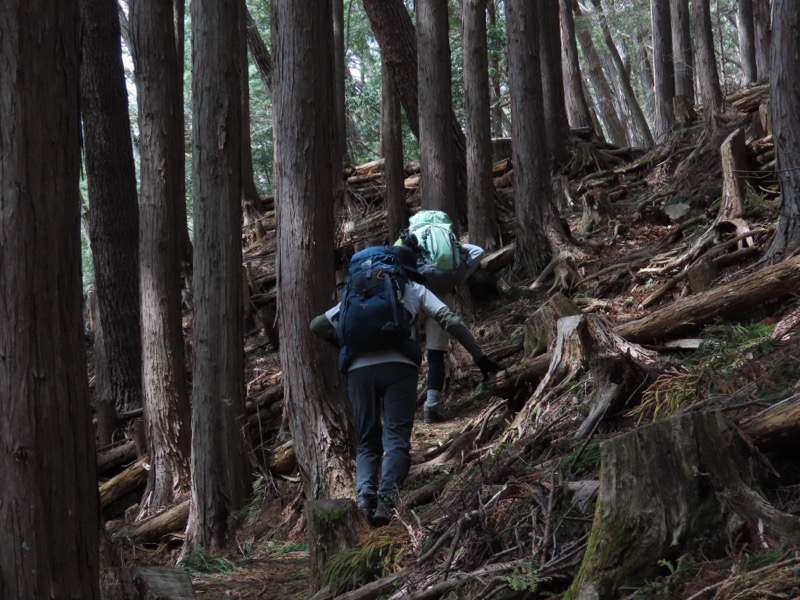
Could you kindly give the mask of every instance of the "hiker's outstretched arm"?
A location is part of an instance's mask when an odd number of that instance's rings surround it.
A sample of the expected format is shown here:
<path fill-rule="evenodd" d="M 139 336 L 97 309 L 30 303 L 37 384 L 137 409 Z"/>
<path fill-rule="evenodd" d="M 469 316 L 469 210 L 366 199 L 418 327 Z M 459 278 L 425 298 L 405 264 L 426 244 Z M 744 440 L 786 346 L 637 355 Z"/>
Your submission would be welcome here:
<path fill-rule="evenodd" d="M 340 348 L 340 344 L 336 332 L 335 328 L 328 318 L 326 314 L 320 314 L 311 321 L 310 327 L 313 334 L 318 338 L 329 343 L 336 348 Z"/>
<path fill-rule="evenodd" d="M 472 335 L 465 323 L 452 311 L 448 307 L 443 307 L 436 312 L 434 317 L 438 324 L 461 344 L 470 354 L 482 373 L 484 382 L 490 374 L 504 370 L 503 366 L 486 355 Z"/>

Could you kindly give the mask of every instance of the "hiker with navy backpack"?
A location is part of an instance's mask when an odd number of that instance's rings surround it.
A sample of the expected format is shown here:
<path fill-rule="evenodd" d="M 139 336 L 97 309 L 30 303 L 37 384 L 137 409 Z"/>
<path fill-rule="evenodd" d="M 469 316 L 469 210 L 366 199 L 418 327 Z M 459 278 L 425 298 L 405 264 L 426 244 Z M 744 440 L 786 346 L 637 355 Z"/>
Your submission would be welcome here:
<path fill-rule="evenodd" d="M 403 246 L 384 247 L 378 246 L 365 249 L 352 256 L 340 303 L 312 320 L 311 329 L 316 336 L 339 348 L 339 370 L 347 376 L 348 389 L 352 410 L 358 430 L 356 465 L 358 505 L 373 525 L 384 525 L 389 522 L 393 508 L 399 500 L 399 493 L 410 467 L 410 442 L 416 406 L 416 389 L 422 355 L 416 340 L 416 319 L 419 312 L 432 319 L 464 346 L 484 375 L 500 371 L 502 367 L 484 353 L 462 320 L 429 290 L 424 287 L 413 251 Z"/>
<path fill-rule="evenodd" d="M 417 257 L 418 269 L 424 279 L 423 284 L 449 307 L 453 308 L 455 301 L 455 288 L 465 282 L 478 267 L 485 251 L 478 246 L 459 242 L 453 230 L 451 219 L 444 211 L 422 210 L 412 216 L 407 229 L 402 230 L 396 245 L 402 244 L 412 249 Z M 444 420 L 439 409 L 445 379 L 445 356 L 449 349 L 450 335 L 433 319 L 424 319 L 425 346 L 428 366 L 426 399 L 423 408 L 423 422 L 427 424 Z"/>

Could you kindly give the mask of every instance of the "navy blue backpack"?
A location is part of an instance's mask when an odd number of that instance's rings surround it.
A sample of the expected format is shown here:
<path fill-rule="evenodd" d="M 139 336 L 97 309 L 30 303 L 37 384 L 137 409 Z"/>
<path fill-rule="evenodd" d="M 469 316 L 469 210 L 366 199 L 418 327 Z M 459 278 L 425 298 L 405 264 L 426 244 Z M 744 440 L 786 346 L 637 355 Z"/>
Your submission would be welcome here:
<path fill-rule="evenodd" d="M 417 344 L 412 338 L 414 324 L 412 316 L 403 306 L 403 296 L 409 281 L 401 262 L 392 247 L 376 246 L 367 248 L 353 255 L 350 262 L 349 273 L 344 285 L 338 316 L 337 335 L 343 347 L 340 356 L 339 367 L 344 373 L 354 354 L 394 349 L 401 351 L 418 363 L 417 354 L 421 358 Z"/>

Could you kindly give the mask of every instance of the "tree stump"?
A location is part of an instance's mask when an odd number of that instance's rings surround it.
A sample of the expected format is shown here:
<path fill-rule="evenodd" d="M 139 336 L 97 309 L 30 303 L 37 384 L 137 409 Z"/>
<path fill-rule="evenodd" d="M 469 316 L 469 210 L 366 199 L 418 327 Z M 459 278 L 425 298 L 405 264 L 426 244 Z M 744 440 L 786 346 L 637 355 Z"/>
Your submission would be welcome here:
<path fill-rule="evenodd" d="M 777 511 L 752 489 L 753 462 L 743 441 L 727 424 L 721 414 L 698 412 L 659 422 L 612 439 L 602 444 L 600 484 L 593 528 L 580 571 L 563 600 L 620 597 L 623 588 L 638 587 L 654 577 L 667 572 L 659 562 L 673 563 L 685 553 L 701 552 L 706 560 L 724 556 L 726 540 L 724 523 L 732 527 L 743 521 L 756 548 L 768 548 L 796 542 L 800 531 L 800 518 Z M 728 519 L 735 513 L 742 519 Z"/>
<path fill-rule="evenodd" d="M 583 437 L 595 428 L 598 421 L 611 410 L 620 398 L 625 398 L 642 384 L 648 373 L 659 366 L 658 355 L 626 340 L 615 334 L 608 323 L 596 314 L 581 314 L 563 318 L 558 321 L 556 338 L 551 344 L 549 369 L 524 407 L 519 413 L 510 428 L 511 435 L 522 436 L 531 425 L 537 423 L 537 414 L 540 410 L 540 404 L 557 395 L 580 373 L 589 370 L 593 375 L 592 393 L 589 398 L 588 416 L 577 435 Z"/>
<path fill-rule="evenodd" d="M 524 348 L 523 359 L 532 358 L 547 351 L 551 341 L 555 340 L 558 320 L 564 317 L 582 314 L 580 310 L 565 296 L 559 292 L 554 295 L 538 309 L 524 322 Z"/>
<path fill-rule="evenodd" d="M 130 569 L 112 568 L 104 571 L 101 575 L 101 595 L 104 600 L 185 600 L 198 598 L 193 589 L 190 576 L 181 569 L 166 567 L 137 567 Z"/>
<path fill-rule="evenodd" d="M 332 557 L 357 545 L 361 536 L 371 529 L 365 517 L 352 499 L 334 499 L 332 500 L 307 500 L 305 508 L 308 525 L 309 549 L 309 561 L 315 590 L 322 587 L 327 566 Z"/>

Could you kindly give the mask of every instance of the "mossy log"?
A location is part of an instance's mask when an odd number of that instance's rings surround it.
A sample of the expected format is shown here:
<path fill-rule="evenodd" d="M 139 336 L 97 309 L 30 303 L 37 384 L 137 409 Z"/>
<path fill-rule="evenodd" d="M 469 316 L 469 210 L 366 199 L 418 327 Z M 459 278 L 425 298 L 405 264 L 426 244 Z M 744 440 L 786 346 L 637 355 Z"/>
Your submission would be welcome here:
<path fill-rule="evenodd" d="M 772 446 L 781 446 L 793 449 L 800 434 L 800 394 L 795 394 L 790 397 L 743 421 L 741 425 L 747 434 L 754 438 L 759 445 Z"/>
<path fill-rule="evenodd" d="M 800 533 L 800 519 L 776 510 L 754 491 L 753 465 L 746 445 L 719 413 L 696 412 L 634 430 L 602 443 L 600 484 L 593 528 L 580 570 L 563 600 L 620 597 L 624 588 L 639 587 L 656 576 L 668 573 L 659 565 L 674 563 L 681 556 L 701 552 L 706 559 L 724 556 L 727 539 L 722 532 L 742 521 L 756 548 L 776 548 L 784 544 L 796 544 Z M 729 519 L 735 512 L 739 519 Z"/>
<path fill-rule="evenodd" d="M 334 499 L 332 500 L 311 500 L 306 502 L 305 509 L 308 526 L 309 552 L 309 562 L 315 591 L 322 587 L 328 563 L 333 556 L 356 546 L 361 538 L 370 528 L 368 521 L 352 499 Z"/>

